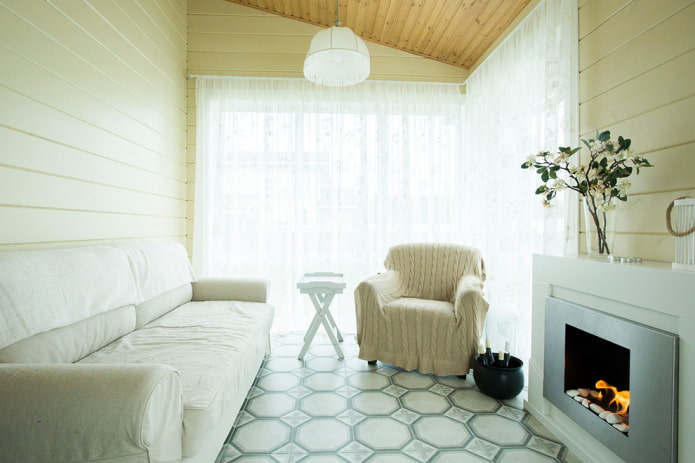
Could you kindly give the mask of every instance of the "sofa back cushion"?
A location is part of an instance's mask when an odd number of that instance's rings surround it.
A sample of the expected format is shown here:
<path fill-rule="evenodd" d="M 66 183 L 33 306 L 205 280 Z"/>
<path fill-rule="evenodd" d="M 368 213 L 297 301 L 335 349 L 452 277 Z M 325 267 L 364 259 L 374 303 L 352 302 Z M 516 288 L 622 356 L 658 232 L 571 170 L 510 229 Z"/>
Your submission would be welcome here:
<path fill-rule="evenodd" d="M 135 309 L 133 305 L 128 305 L 102 313 L 67 326 L 53 329 L 24 339 L 0 350 L 0 363 L 73 363 L 132 331 L 135 325 Z"/>
<path fill-rule="evenodd" d="M 122 250 L 112 246 L 91 246 L 82 248 L 0 252 L 0 349 L 41 333 L 68 326 L 120 307 L 133 305 L 138 301 L 135 283 L 127 255 Z"/>
<path fill-rule="evenodd" d="M 191 301 L 192 295 L 192 288 L 191 283 L 187 283 L 179 287 L 161 294 L 139 304 L 135 308 L 136 318 L 135 329 L 139 329 L 154 320 L 167 313 L 173 309 L 187 302 Z"/>
<path fill-rule="evenodd" d="M 196 280 L 185 249 L 181 244 L 174 242 L 146 242 L 130 245 L 122 245 L 118 247 L 125 251 L 135 280 L 137 295 L 136 305 Z"/>

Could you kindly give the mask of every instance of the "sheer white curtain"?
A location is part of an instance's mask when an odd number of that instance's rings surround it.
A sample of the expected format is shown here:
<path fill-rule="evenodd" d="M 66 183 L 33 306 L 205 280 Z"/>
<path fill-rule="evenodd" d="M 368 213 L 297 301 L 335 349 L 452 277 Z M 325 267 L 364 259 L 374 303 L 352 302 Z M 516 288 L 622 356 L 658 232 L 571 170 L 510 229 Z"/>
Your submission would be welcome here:
<path fill-rule="evenodd" d="M 474 240 L 483 251 L 488 266 L 486 291 L 491 304 L 486 326 L 487 334 L 495 347 L 510 341 L 516 355 L 525 360 L 530 353 L 530 318 L 532 253 L 576 252 L 576 201 L 570 201 L 569 194 L 555 199 L 552 209 L 545 209 L 534 192 L 539 183 L 536 173 L 519 168 L 527 155 L 542 150 L 556 151 L 559 146 L 578 146 L 577 121 L 577 3 L 570 0 L 544 0 L 467 80 L 465 131 L 463 150 L 466 164 L 476 168 L 475 183 L 469 183 L 468 197 L 477 195 L 477 201 L 465 202 L 472 216 L 480 218 L 478 232 L 482 235 Z"/>
<path fill-rule="evenodd" d="M 296 283 L 304 272 L 328 271 L 343 272 L 348 286 L 343 294 L 335 298 L 331 308 L 344 332 L 354 331 L 353 291 L 360 280 L 381 270 L 388 247 L 401 242 L 416 241 L 462 242 L 461 230 L 467 220 L 461 186 L 466 171 L 460 160 L 462 96 L 458 86 L 369 82 L 342 89 L 320 87 L 300 79 L 199 78 L 197 82 L 197 150 L 193 263 L 200 276 L 260 275 L 271 279 L 271 301 L 277 308 L 274 330 L 305 329 L 314 312 L 307 296 L 297 292 Z"/>
<path fill-rule="evenodd" d="M 520 166 L 530 152 L 576 144 L 576 76 L 577 1 L 545 0 L 469 78 L 465 98 L 456 86 L 444 85 L 369 82 L 342 89 L 320 87 L 302 80 L 227 78 L 197 78 L 197 150 L 193 263 L 200 276 L 260 275 L 272 280 L 271 302 L 278 308 L 274 330 L 305 329 L 314 311 L 307 297 L 299 294 L 295 285 L 303 273 L 311 271 L 344 272 L 348 287 L 331 308 L 344 332 L 354 331 L 354 305 L 352 292 L 360 280 L 381 270 L 389 246 L 407 241 L 438 241 L 464 243 L 480 248 L 486 260 L 488 280 L 485 289 L 491 304 L 486 330 L 496 349 L 509 340 L 514 354 L 526 360 L 530 344 L 531 261 L 533 252 L 561 252 L 574 234 L 569 206 L 559 197 L 553 210 L 546 211 L 533 193 L 538 180 Z"/>

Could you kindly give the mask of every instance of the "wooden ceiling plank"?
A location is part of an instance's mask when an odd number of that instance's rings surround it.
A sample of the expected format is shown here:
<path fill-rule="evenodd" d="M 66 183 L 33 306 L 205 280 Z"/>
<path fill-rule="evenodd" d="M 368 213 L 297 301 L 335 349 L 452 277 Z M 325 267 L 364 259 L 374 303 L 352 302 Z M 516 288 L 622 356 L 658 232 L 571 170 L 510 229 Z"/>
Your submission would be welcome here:
<path fill-rule="evenodd" d="M 335 16 L 334 11 L 334 7 L 331 2 L 325 1 L 321 1 L 318 5 L 318 14 L 317 23 L 325 27 L 333 25 L 332 24 Z M 300 1 L 296 0 L 294 1 Z"/>
<path fill-rule="evenodd" d="M 340 0 L 340 19 L 343 26 L 349 27 L 364 39 L 369 41 L 465 69 L 475 63 L 524 9 L 531 0 Z M 280 16 L 323 27 L 329 27 L 335 19 L 335 0 L 225 0 L 230 2 Z"/>
<path fill-rule="evenodd" d="M 459 10 L 464 9 L 464 5 L 468 5 L 469 1 L 465 0 L 463 1 L 450 1 L 442 10 L 442 14 L 436 26 L 435 33 L 432 37 L 433 40 L 429 40 L 427 44 L 423 47 L 422 52 L 427 55 L 434 56 L 444 59 L 436 50 L 439 46 L 444 44 L 444 40 L 445 33 L 455 26 L 456 28 L 455 20 L 456 21 Z"/>
<path fill-rule="evenodd" d="M 464 8 L 459 9 L 456 16 L 443 33 L 439 43 L 439 48 L 431 53 L 441 57 L 452 64 L 457 62 L 466 52 L 468 46 L 481 32 L 484 26 L 499 7 L 499 0 L 490 0 L 486 2 L 477 2 L 467 3 Z"/>
<path fill-rule="evenodd" d="M 320 17 L 319 2 L 310 2 L 307 8 L 308 18 L 311 22 L 319 23 L 321 19 Z"/>
<path fill-rule="evenodd" d="M 293 15 L 292 5 L 290 0 L 275 0 L 275 9 L 282 13 L 278 13 L 280 14 L 285 15 Z"/>
<path fill-rule="evenodd" d="M 418 6 L 419 8 L 411 11 L 406 22 L 404 29 L 407 33 L 401 35 L 395 45 L 401 49 L 405 49 L 409 48 L 419 34 L 419 32 L 425 25 L 426 20 L 431 14 L 437 2 L 431 1 L 427 1 L 421 0 Z"/>
<path fill-rule="evenodd" d="M 387 16 L 390 5 L 390 2 L 380 1 L 377 6 L 376 13 L 373 19 L 370 33 L 369 38 L 377 42 L 378 44 L 378 38 L 383 30 L 383 27 L 386 21 Z"/>
<path fill-rule="evenodd" d="M 381 39 L 384 42 L 393 46 L 398 40 L 402 32 L 409 12 L 412 7 L 410 1 L 398 2 L 398 8 L 395 12 L 393 19 L 391 23 L 391 27 L 388 31 L 388 33 L 383 35 Z"/>
<path fill-rule="evenodd" d="M 423 50 L 429 41 L 434 40 L 438 26 L 439 21 L 440 22 L 447 7 L 449 7 L 453 0 L 436 0 L 436 4 L 423 26 L 419 31 L 418 37 L 416 41 L 411 43 L 412 49 L 424 56 L 426 56 Z"/>
<path fill-rule="evenodd" d="M 340 15 L 342 26 L 348 27 L 354 31 L 355 26 L 356 22 L 357 10 L 357 3 L 353 0 L 342 0 L 340 3 Z"/>
<path fill-rule="evenodd" d="M 370 18 L 374 18 L 377 13 L 378 0 L 362 0 L 359 2 L 360 6 L 358 10 L 354 31 L 358 35 L 362 36 L 371 35 L 371 32 L 367 29 L 371 27 Z"/>
<path fill-rule="evenodd" d="M 379 43 L 386 44 L 388 43 L 383 38 L 388 36 L 392 27 L 394 19 L 397 14 L 398 9 L 400 2 L 389 1 L 383 3 L 387 3 L 387 8 L 384 16 L 382 21 L 375 26 L 374 33 L 374 40 Z"/>
<path fill-rule="evenodd" d="M 476 37 L 469 47 L 464 59 L 457 62 L 458 66 L 469 68 L 476 63 L 492 44 L 506 29 L 513 21 L 519 13 L 523 10 L 530 0 L 521 2 L 509 0 L 505 2 L 509 8 L 500 8 L 500 14 L 495 14 L 481 32 L 480 37 Z"/>

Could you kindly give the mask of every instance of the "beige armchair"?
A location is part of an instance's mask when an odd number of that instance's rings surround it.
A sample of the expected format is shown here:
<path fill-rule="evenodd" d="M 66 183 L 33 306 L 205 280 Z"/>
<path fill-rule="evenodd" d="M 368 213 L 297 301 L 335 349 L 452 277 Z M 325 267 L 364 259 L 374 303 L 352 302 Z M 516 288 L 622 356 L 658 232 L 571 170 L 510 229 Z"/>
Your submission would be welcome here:
<path fill-rule="evenodd" d="M 479 342 L 488 308 L 488 304 L 483 295 L 483 285 L 485 278 L 484 262 L 479 251 L 471 247 L 449 244 L 422 243 L 393 246 L 389 251 L 385 261 L 386 272 L 368 278 L 359 284 L 355 291 L 355 299 L 359 358 L 371 362 L 377 360 L 411 370 L 440 375 L 467 374 Z"/>

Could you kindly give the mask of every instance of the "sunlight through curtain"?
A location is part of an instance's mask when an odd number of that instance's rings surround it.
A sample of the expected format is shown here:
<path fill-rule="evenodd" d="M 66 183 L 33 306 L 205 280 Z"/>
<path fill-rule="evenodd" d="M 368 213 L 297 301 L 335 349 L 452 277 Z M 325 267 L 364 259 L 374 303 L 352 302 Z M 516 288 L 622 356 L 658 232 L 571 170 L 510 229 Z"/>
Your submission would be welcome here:
<path fill-rule="evenodd" d="M 197 139 L 193 262 L 199 276 L 263 276 L 271 279 L 271 302 L 278 310 L 273 330 L 305 330 L 314 312 L 307 296 L 298 294 L 296 283 L 304 272 L 327 271 L 344 272 L 348 288 L 333 301 L 332 310 L 342 331 L 355 332 L 353 290 L 361 279 L 381 271 L 388 247 L 404 242 L 431 241 L 462 243 L 480 248 L 487 264 L 486 294 L 491 303 L 486 330 L 496 349 L 511 341 L 513 354 L 527 360 L 530 351 L 531 263 L 533 252 L 563 252 L 575 235 L 571 200 L 557 198 L 555 208 L 547 212 L 533 193 L 539 181 L 519 167 L 529 154 L 542 149 L 556 150 L 558 146 L 576 144 L 576 95 L 576 1 L 545 0 L 468 79 L 464 96 L 456 85 L 369 82 L 341 89 L 322 87 L 297 79 L 197 78 Z"/>
<path fill-rule="evenodd" d="M 388 247 L 402 242 L 417 241 L 461 242 L 461 230 L 465 225 L 464 203 L 460 186 L 465 170 L 460 161 L 462 95 L 458 86 L 368 82 L 352 87 L 339 89 L 317 86 L 304 80 L 288 79 L 199 78 L 197 82 L 197 148 L 194 247 L 193 258 L 198 275 L 258 275 L 271 279 L 271 302 L 277 307 L 275 330 L 306 329 L 314 311 L 306 295 L 299 295 L 295 285 L 304 272 L 329 271 L 344 273 L 347 284 L 345 293 L 335 298 L 331 309 L 343 331 L 355 332 L 353 290 L 360 280 L 381 270 Z"/>

